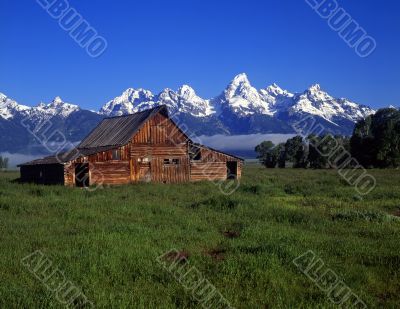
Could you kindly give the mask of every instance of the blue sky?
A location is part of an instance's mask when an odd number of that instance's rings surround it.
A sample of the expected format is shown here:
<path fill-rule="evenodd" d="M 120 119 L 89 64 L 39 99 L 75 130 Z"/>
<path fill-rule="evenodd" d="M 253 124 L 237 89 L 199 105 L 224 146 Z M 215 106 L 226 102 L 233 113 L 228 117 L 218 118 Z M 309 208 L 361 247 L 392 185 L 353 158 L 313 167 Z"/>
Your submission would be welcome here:
<path fill-rule="evenodd" d="M 377 42 L 377 50 L 368 58 L 360 58 L 303 0 L 229 0 L 201 0 L 92 1 L 68 1 L 108 42 L 108 47 L 103 55 L 95 59 L 91 58 L 34 0 L 0 0 L 0 33 L 1 37 L 0 60 L 0 91 L 26 105 L 35 105 L 41 101 L 49 102 L 55 95 L 86 108 L 97 109 L 108 100 L 118 95 L 128 87 L 149 89 L 156 93 L 167 87 L 175 89 L 182 84 L 192 85 L 200 96 L 209 98 L 218 95 L 236 74 L 246 72 L 253 85 L 260 89 L 274 82 L 293 92 L 302 91 L 310 85 L 317 82 L 331 94 L 375 107 L 400 105 L 399 77 L 400 65 L 399 53 L 400 45 L 400 2 L 395 0 L 380 1 L 376 0 L 338 1 L 352 16 Z"/>

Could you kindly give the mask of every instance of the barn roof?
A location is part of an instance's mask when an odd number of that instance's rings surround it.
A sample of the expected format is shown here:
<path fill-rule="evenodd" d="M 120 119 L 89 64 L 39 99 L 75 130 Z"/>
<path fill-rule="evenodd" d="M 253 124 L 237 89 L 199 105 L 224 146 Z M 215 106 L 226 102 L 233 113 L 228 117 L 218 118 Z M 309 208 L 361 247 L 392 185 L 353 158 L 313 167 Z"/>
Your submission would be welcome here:
<path fill-rule="evenodd" d="M 98 147 L 115 146 L 119 146 L 126 145 L 132 137 L 144 124 L 151 117 L 160 112 L 168 117 L 168 111 L 166 106 L 162 105 L 155 108 L 133 114 L 122 116 L 106 118 L 78 145 L 77 149 L 82 149 Z"/>
<path fill-rule="evenodd" d="M 56 155 L 49 156 L 31 161 L 18 165 L 18 167 L 23 166 L 34 165 L 57 164 L 62 164 L 76 159 L 83 156 L 87 156 L 95 154 L 99 152 L 110 150 L 115 148 L 117 146 L 108 146 L 104 147 L 96 147 L 88 149 L 79 149 L 75 148 L 69 151 L 60 153 Z"/>

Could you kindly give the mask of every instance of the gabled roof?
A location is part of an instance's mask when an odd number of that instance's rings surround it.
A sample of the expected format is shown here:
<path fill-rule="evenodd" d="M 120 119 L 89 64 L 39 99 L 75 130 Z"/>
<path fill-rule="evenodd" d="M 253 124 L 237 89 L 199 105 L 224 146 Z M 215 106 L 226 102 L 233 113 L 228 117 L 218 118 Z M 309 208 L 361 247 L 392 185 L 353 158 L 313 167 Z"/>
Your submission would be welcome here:
<path fill-rule="evenodd" d="M 126 145 L 137 131 L 143 126 L 145 122 L 158 113 L 161 113 L 167 117 L 168 117 L 168 111 L 166 106 L 162 105 L 154 108 L 133 114 L 122 116 L 106 118 L 78 145 L 77 149 L 83 149 L 99 147 L 118 146 Z"/>

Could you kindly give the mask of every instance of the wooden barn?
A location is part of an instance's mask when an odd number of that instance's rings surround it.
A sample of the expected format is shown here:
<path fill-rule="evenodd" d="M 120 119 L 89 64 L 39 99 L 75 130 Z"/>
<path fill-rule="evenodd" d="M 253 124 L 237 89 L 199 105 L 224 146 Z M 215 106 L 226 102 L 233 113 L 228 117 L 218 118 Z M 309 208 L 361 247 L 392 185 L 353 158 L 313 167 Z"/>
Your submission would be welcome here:
<path fill-rule="evenodd" d="M 116 117 L 106 118 L 72 151 L 25 163 L 20 165 L 21 181 L 42 184 L 59 184 L 82 187 L 106 184 L 123 184 L 141 182 L 176 183 L 193 181 L 214 180 L 239 179 L 241 175 L 243 159 L 193 142 L 176 124 L 169 116 L 166 106 L 160 106 L 155 108 L 129 115 Z"/>

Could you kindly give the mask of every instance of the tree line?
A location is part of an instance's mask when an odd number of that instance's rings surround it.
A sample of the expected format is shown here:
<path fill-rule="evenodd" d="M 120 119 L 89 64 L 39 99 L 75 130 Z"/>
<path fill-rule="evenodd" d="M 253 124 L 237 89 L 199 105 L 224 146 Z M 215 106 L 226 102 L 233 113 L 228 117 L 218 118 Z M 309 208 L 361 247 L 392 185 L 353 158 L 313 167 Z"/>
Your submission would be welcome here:
<path fill-rule="evenodd" d="M 339 165 L 347 160 L 352 160 L 351 164 L 355 165 L 359 164 L 366 168 L 396 168 L 400 166 L 400 111 L 393 108 L 379 109 L 374 115 L 371 115 L 359 121 L 355 126 L 353 133 L 351 137 L 327 134 L 318 136 L 312 134 L 306 137 L 296 136 L 286 141 L 286 143 L 280 143 L 276 145 L 270 141 L 265 141 L 254 148 L 258 155 L 257 157 L 264 166 L 268 168 L 284 168 L 289 165 L 295 168 L 312 168 L 316 169 L 329 168 Z"/>

